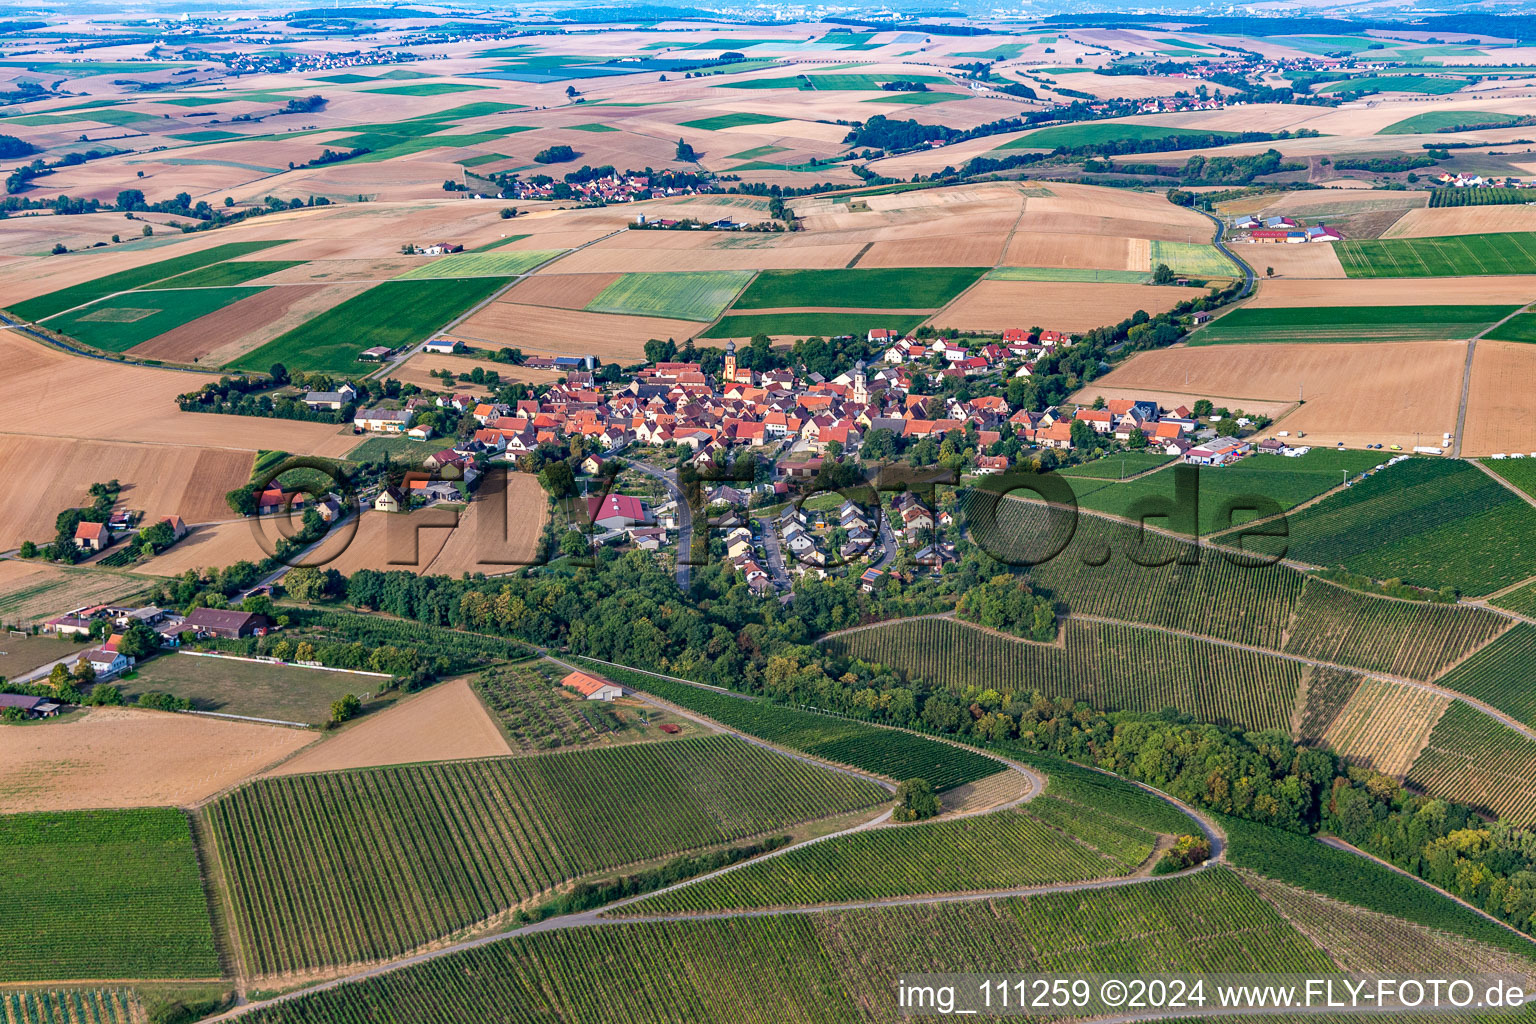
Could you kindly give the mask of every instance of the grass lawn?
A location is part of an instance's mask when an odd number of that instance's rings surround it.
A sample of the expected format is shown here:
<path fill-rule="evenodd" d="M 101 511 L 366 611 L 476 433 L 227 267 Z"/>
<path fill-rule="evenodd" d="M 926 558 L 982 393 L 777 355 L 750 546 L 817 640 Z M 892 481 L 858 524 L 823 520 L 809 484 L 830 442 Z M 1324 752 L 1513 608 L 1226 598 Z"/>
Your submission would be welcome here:
<path fill-rule="evenodd" d="M 1463 128 L 1468 126 L 1506 124 L 1519 120 L 1520 116 L 1515 114 L 1474 111 L 1432 111 L 1411 116 L 1381 129 L 1377 134 L 1386 135 L 1430 133 Z"/>
<path fill-rule="evenodd" d="M 121 682 L 125 694 L 130 700 L 147 691 L 166 692 L 192 701 L 196 710 L 318 725 L 329 717 L 330 703 L 349 693 L 359 696 L 376 692 L 385 680 L 367 675 L 172 653 L 159 656 L 141 665 L 136 676 Z"/>
<path fill-rule="evenodd" d="M 1336 93 L 1398 92 L 1434 95 L 1443 95 L 1458 91 L 1467 85 L 1466 79 L 1433 78 L 1415 75 L 1381 75 L 1328 83 L 1317 89 L 1319 93 L 1327 94 Z"/>
<path fill-rule="evenodd" d="M 77 655 L 90 648 L 90 644 L 78 643 L 54 634 L 20 635 L 0 632 L 0 677 L 14 678 L 58 659 Z"/>
<path fill-rule="evenodd" d="M 197 857 L 186 813 L 170 807 L 145 809 L 31 813 L 0 816 L 0 853 L 14 869 L 0 877 L 0 981 L 130 978 L 212 978 L 222 973 Z M 61 1017 L 30 1017 L 24 1009 L 20 1019 L 65 1019 Z M 39 886 L 38 872 L 56 881 Z"/>
<path fill-rule="evenodd" d="M 1510 232 L 1476 235 L 1390 239 L 1344 240 L 1332 244 L 1345 271 L 1350 278 L 1500 275 L 1519 275 L 1536 273 L 1536 232 Z"/>
<path fill-rule="evenodd" d="M 834 313 L 774 313 L 759 315 L 728 315 L 701 333 L 698 337 L 715 339 L 732 338 L 749 338 L 759 334 L 800 337 L 832 337 L 864 334 L 871 329 L 881 327 L 890 328 L 903 335 L 919 326 L 927 318 L 924 314 L 892 315 L 873 313 Z"/>
<path fill-rule="evenodd" d="M 712 131 L 725 128 L 779 123 L 789 119 L 781 116 L 769 115 L 748 112 L 732 112 L 681 123 L 681 127 Z"/>
<path fill-rule="evenodd" d="M 419 441 L 406 437 L 388 436 L 374 436 L 367 438 L 347 453 L 347 460 L 356 462 L 379 461 L 387 454 L 392 462 L 414 464 L 434 453 L 440 451 L 449 443 L 448 439 Z"/>
<path fill-rule="evenodd" d="M 242 284 L 283 270 L 302 265 L 305 261 L 290 261 L 273 260 L 269 261 L 247 261 L 222 263 L 200 268 L 159 283 L 158 289 L 219 287 Z"/>
<path fill-rule="evenodd" d="M 1215 136 L 1223 138 L 1234 137 L 1236 133 L 1216 131 L 1200 131 L 1178 128 L 1117 122 L 1085 122 L 1046 128 L 1012 140 L 999 147 L 1003 150 L 1033 148 L 1053 149 L 1059 146 L 1070 148 L 1107 142 L 1125 140 L 1143 141 Z"/>
<path fill-rule="evenodd" d="M 433 280 L 451 278 L 508 277 L 520 275 L 561 254 L 564 250 L 520 250 L 506 253 L 481 252 L 452 254 L 436 258 L 431 262 L 415 268 L 400 276 L 394 280 Z"/>
<path fill-rule="evenodd" d="M 138 288 L 200 268 L 287 243 L 285 240 L 227 243 L 98 278 L 15 304 L 9 308 L 17 315 L 32 320 L 39 320 L 116 292 Z"/>
<path fill-rule="evenodd" d="M 1163 241 L 1153 239 L 1150 243 L 1150 262 L 1153 268 L 1160 264 L 1166 264 L 1177 275 L 1195 277 L 1236 277 L 1241 275 L 1240 269 L 1213 245 L 1201 243 Z"/>
<path fill-rule="evenodd" d="M 1536 313 L 1528 313 L 1517 314 L 1507 322 L 1490 331 L 1485 337 L 1491 340 L 1536 343 Z"/>
<path fill-rule="evenodd" d="M 432 96 L 489 89 L 494 87 L 461 83 L 433 82 L 431 83 L 419 83 L 360 90 L 365 93 L 412 96 Z"/>
<path fill-rule="evenodd" d="M 733 310 L 797 307 L 829 307 L 887 309 L 929 309 L 941 307 L 987 272 L 982 268 L 934 267 L 930 268 L 889 268 L 813 270 L 771 270 L 761 272 L 733 306 Z"/>
<path fill-rule="evenodd" d="M 359 352 L 378 345 L 398 347 L 420 341 L 507 285 L 508 277 L 483 277 L 479 278 L 396 281 L 384 282 L 326 311 L 237 360 L 240 366 L 263 368 L 280 361 L 291 369 L 318 370 L 337 372 L 365 372 L 374 365 L 357 360 Z"/>
<path fill-rule="evenodd" d="M 715 272 L 629 273 L 610 284 L 585 307 L 589 311 L 653 316 L 702 321 L 714 321 L 752 277 L 752 271 L 719 271 Z"/>
<path fill-rule="evenodd" d="M 1198 527 L 1200 535 L 1212 534 L 1255 518 L 1251 513 L 1239 511 L 1229 516 L 1225 503 L 1255 496 L 1271 499 L 1284 511 L 1343 483 L 1346 471 L 1351 477 L 1382 462 L 1382 456 L 1374 452 L 1315 449 L 1301 457 L 1252 455 L 1226 467 L 1198 467 Z M 1116 482 L 1074 487 L 1081 507 L 1118 515 L 1129 515 L 1135 502 L 1144 497 L 1174 497 L 1176 474 L 1170 470 L 1121 484 Z M 1150 524 L 1184 533 L 1191 533 L 1189 522 L 1157 517 Z"/>
<path fill-rule="evenodd" d="M 1089 479 L 1104 479 L 1116 481 L 1173 462 L 1173 457 L 1159 453 L 1144 451 L 1132 451 L 1117 453 L 1083 464 L 1062 469 L 1058 471 L 1061 476 Z"/>
<path fill-rule="evenodd" d="M 1142 271 L 1044 267 L 998 267 L 987 274 L 989 280 L 1014 281 L 1071 282 L 1149 283 L 1150 274 Z"/>
<path fill-rule="evenodd" d="M 1513 312 L 1518 306 L 1468 306 L 1248 307 L 1238 308 L 1191 335 L 1190 345 L 1285 342 L 1367 342 L 1458 339 L 1469 337 Z"/>
<path fill-rule="evenodd" d="M 168 290 L 138 290 L 113 296 L 50 320 L 49 327 L 104 351 L 121 352 L 191 321 L 266 290 L 259 287 L 229 287 Z"/>

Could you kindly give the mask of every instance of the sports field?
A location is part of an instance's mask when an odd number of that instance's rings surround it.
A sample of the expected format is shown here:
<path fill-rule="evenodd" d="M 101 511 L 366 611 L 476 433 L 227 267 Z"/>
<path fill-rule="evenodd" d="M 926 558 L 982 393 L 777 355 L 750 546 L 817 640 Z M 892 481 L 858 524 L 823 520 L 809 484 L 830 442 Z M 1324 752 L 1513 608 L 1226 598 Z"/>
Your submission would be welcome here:
<path fill-rule="evenodd" d="M 1191 336 L 1190 345 L 1287 342 L 1371 342 L 1463 339 L 1471 336 L 1515 311 L 1518 306 L 1467 305 L 1463 306 L 1243 307 L 1220 317 Z"/>
<path fill-rule="evenodd" d="M 607 286 L 584 307 L 587 311 L 663 317 L 710 322 L 717 317 L 753 276 L 750 271 L 719 271 L 715 272 L 632 273 L 624 275 Z"/>
<path fill-rule="evenodd" d="M 520 275 L 559 255 L 565 250 L 514 250 L 503 252 L 458 253 L 437 258 L 402 275 L 395 280 L 433 280 L 449 278 L 507 277 Z"/>
<path fill-rule="evenodd" d="M 729 315 L 699 334 L 700 338 L 720 339 L 733 338 L 750 338 L 760 334 L 783 337 L 833 337 L 865 334 L 872 329 L 884 327 L 903 335 L 913 330 L 928 318 L 922 314 L 790 312 L 755 315 Z"/>
<path fill-rule="evenodd" d="M 834 269 L 830 270 L 770 270 L 760 273 L 733 306 L 732 310 L 790 308 L 802 307 L 881 309 L 926 309 L 941 307 L 983 275 L 985 269 L 973 267 L 931 267 L 927 268 Z"/>
<path fill-rule="evenodd" d="M 122 352 L 191 321 L 268 290 L 260 287 L 225 287 L 176 290 L 139 290 L 122 293 L 48 320 L 47 327 L 105 351 Z"/>
<path fill-rule="evenodd" d="M 1536 231 L 1436 237 L 1348 240 L 1333 243 L 1333 248 L 1348 278 L 1420 277 L 1536 274 Z"/>
<path fill-rule="evenodd" d="M 350 372 L 364 371 L 374 365 L 358 361 L 358 354 L 369 347 L 382 346 L 398 347 L 420 341 L 509 283 L 506 277 L 479 277 L 464 279 L 439 279 L 385 282 L 334 307 L 237 360 L 239 366 L 265 368 L 278 361 L 293 369 Z"/>

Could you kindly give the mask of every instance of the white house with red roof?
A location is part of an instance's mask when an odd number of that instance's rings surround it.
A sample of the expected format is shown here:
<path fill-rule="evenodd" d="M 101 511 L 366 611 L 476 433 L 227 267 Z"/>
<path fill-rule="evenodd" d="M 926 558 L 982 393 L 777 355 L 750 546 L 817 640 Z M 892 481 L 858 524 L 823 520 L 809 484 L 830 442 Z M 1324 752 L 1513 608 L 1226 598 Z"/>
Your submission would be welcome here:
<path fill-rule="evenodd" d="M 588 501 L 588 513 L 593 525 L 606 530 L 624 530 L 637 525 L 650 524 L 653 520 L 652 513 L 644 501 L 637 497 L 619 494 L 611 494 L 604 496 L 589 496 Z"/>

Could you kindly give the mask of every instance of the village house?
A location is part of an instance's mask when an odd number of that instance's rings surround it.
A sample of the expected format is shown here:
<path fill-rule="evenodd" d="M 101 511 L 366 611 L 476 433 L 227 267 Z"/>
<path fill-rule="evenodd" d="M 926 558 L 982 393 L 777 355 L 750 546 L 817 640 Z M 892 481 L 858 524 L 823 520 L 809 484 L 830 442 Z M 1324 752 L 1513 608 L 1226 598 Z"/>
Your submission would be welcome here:
<path fill-rule="evenodd" d="M 238 639 L 256 635 L 271 627 L 271 620 L 263 614 L 227 609 L 197 608 L 188 614 L 179 627 L 181 631 L 188 631 L 200 636 L 214 636 L 227 639 Z"/>
<path fill-rule="evenodd" d="M 359 392 L 350 384 L 344 383 L 334 391 L 315 391 L 307 392 L 302 400 L 311 410 L 320 411 L 339 411 L 346 405 L 356 400 Z"/>
<path fill-rule="evenodd" d="M 375 511 L 390 513 L 397 513 L 406 509 L 408 502 L 407 496 L 395 487 L 387 485 L 375 499 L 372 506 Z"/>
<path fill-rule="evenodd" d="M 398 434 L 407 431 L 414 419 L 414 411 L 409 409 L 391 409 L 373 408 L 359 411 L 354 415 L 353 425 L 359 429 L 377 432 Z"/>
<path fill-rule="evenodd" d="M 92 552 L 99 552 L 110 546 L 113 540 L 111 528 L 107 523 L 81 522 L 77 526 L 74 533 L 74 541 L 80 549 Z"/>

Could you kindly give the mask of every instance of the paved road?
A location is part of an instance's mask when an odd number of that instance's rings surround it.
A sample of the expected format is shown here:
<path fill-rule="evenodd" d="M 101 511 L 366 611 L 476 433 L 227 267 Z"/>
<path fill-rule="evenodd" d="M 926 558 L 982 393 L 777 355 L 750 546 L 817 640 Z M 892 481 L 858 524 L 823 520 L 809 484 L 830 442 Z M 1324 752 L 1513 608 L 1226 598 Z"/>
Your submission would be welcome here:
<path fill-rule="evenodd" d="M 1215 224 L 1215 232 L 1212 243 L 1216 248 L 1243 269 L 1244 275 L 1244 285 L 1233 301 L 1244 298 L 1252 292 L 1255 284 L 1255 274 L 1251 266 L 1244 260 L 1238 257 L 1224 242 L 1225 224 L 1219 217 L 1203 210 L 1196 210 Z"/>
<path fill-rule="evenodd" d="M 693 512 L 679 485 L 676 470 L 660 470 L 639 460 L 629 460 L 627 466 L 662 482 L 678 508 L 679 526 L 675 575 L 679 588 L 686 593 L 691 585 Z"/>

